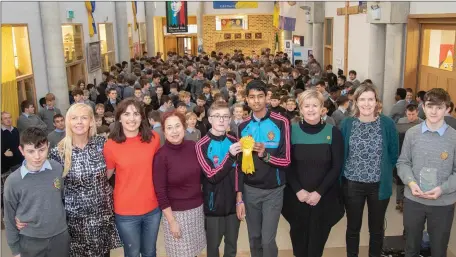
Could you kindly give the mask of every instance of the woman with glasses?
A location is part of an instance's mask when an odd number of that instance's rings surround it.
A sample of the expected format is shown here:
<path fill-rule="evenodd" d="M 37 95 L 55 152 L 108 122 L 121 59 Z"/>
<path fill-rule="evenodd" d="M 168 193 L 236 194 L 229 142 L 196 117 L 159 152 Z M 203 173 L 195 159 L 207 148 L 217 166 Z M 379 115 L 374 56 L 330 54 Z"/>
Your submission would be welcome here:
<path fill-rule="evenodd" d="M 184 115 L 176 111 L 165 113 L 162 119 L 162 125 L 166 141 L 164 145 L 160 148 L 154 158 L 153 173 L 154 186 L 157 197 L 158 203 L 165 217 L 163 220 L 163 228 L 165 240 L 165 248 L 168 257 L 191 257 L 198 256 L 206 246 L 206 240 L 204 224 L 203 199 L 201 188 L 201 168 L 198 161 L 195 149 L 195 142 L 188 140 L 184 140 L 186 126 Z"/>

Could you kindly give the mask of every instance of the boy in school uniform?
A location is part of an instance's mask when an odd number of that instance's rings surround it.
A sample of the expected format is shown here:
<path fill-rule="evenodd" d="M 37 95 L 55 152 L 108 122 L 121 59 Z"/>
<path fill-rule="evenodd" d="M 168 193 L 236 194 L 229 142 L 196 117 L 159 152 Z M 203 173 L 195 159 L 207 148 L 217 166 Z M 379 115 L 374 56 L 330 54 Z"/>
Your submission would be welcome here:
<path fill-rule="evenodd" d="M 431 244 L 431 252 L 433 257 L 446 257 L 453 219 L 456 199 L 456 131 L 445 123 L 444 117 L 450 106 L 450 95 L 444 90 L 436 87 L 427 92 L 424 98 L 424 111 L 426 115 L 426 120 L 420 124 L 407 130 L 399 159 L 397 164 L 398 174 L 406 186 L 404 194 L 404 212 L 403 216 L 406 242 L 405 251 L 405 257 L 412 257 L 419 256 L 424 227 L 426 220 Z"/>
<path fill-rule="evenodd" d="M 6 179 L 4 191 L 4 212 L 7 241 L 14 257 L 65 257 L 69 256 L 70 237 L 67 229 L 66 216 L 63 201 L 63 168 L 59 163 L 47 159 L 49 147 L 47 136 L 44 130 L 34 127 L 29 127 L 21 133 L 19 149 L 25 159 L 22 165 Z M 19 230 L 16 226 L 16 222 L 28 224 Z"/>
<path fill-rule="evenodd" d="M 240 144 L 235 137 L 226 133 L 230 123 L 230 111 L 228 105 L 223 102 L 216 102 L 209 109 L 208 113 L 209 117 L 209 121 L 212 126 L 210 130 L 196 145 L 196 151 L 200 165 L 204 173 L 203 184 L 204 208 L 206 219 L 207 257 L 219 257 L 219 247 L 223 236 L 225 245 L 224 254 L 225 257 L 235 257 L 237 250 L 237 244 L 240 222 L 245 216 L 245 211 L 241 193 L 238 173 L 236 155 L 241 152 L 241 148 Z"/>

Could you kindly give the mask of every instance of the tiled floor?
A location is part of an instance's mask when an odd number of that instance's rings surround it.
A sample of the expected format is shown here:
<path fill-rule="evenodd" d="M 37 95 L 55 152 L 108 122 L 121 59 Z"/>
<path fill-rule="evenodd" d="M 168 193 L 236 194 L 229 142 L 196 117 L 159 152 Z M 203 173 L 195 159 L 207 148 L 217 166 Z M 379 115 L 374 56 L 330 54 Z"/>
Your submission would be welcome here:
<path fill-rule="evenodd" d="M 340 257 L 345 256 L 345 236 L 346 220 L 345 216 L 339 223 L 334 226 L 327 242 L 324 257 Z M 392 196 L 386 215 L 387 222 L 386 227 L 386 235 L 388 236 L 401 234 L 403 229 L 402 222 L 402 215 L 395 210 L 395 200 Z M 280 250 L 279 257 L 293 257 L 291 249 L 291 244 L 289 236 L 289 224 L 282 218 L 281 218 L 278 229 L 277 238 L 276 238 L 278 246 Z M 246 225 L 244 221 L 241 225 L 238 242 L 238 257 L 245 257 L 249 256 L 249 245 Z M 364 213 L 363 226 L 361 231 L 360 248 L 360 256 L 363 257 L 367 256 L 367 248 L 369 237 L 367 225 L 367 208 Z M 1 248 L 1 257 L 12 257 L 11 253 L 5 241 L 5 235 L 3 230 L 1 234 L 2 239 Z M 449 252 L 456 253 L 456 217 L 452 231 L 452 236 L 450 240 Z M 163 233 L 160 231 L 157 244 L 159 257 L 166 256 L 164 245 Z M 123 257 L 123 253 L 122 249 L 117 249 L 112 252 L 112 257 Z M 456 257 L 455 255 L 449 254 L 448 257 Z M 201 257 L 205 256 L 203 252 Z"/>

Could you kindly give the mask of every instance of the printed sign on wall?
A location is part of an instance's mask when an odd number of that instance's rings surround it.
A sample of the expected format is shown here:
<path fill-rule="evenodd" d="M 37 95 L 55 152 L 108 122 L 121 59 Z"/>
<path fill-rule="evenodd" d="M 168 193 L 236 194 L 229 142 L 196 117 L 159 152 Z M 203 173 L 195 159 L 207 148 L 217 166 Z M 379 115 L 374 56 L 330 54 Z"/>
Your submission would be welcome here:
<path fill-rule="evenodd" d="M 187 2 L 185 1 L 167 1 L 166 4 L 166 12 L 167 28 L 167 32 L 170 33 L 179 33 L 188 32 L 188 21 L 187 6 Z"/>

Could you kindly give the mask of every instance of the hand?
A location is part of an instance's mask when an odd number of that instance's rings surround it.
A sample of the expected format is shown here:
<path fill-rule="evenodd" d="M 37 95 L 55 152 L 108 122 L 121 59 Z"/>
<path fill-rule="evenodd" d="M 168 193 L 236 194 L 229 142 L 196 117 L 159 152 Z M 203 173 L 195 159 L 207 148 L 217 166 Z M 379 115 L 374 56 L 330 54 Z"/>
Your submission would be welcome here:
<path fill-rule="evenodd" d="M 437 199 L 441 196 L 442 192 L 441 186 L 440 188 L 439 186 L 429 191 L 424 193 L 422 196 L 424 198 L 433 200 Z"/>
<path fill-rule="evenodd" d="M 264 157 L 265 147 L 266 146 L 262 143 L 254 143 L 253 150 L 257 152 L 259 157 L 261 158 Z"/>
<path fill-rule="evenodd" d="M 240 143 L 241 142 L 237 142 L 233 144 L 229 147 L 229 151 L 231 155 L 235 156 L 242 151 L 242 149 Z"/>
<path fill-rule="evenodd" d="M 245 215 L 246 217 L 245 211 L 245 207 L 244 203 L 242 203 L 236 206 L 236 212 L 237 216 L 240 221 L 244 221 Z"/>
<path fill-rule="evenodd" d="M 16 222 L 16 226 L 18 230 L 22 230 L 23 228 L 27 226 L 27 223 L 22 223 L 16 216 L 15 220 Z"/>
<path fill-rule="evenodd" d="M 307 190 L 302 189 L 296 193 L 296 195 L 299 201 L 302 202 L 307 202 L 307 201 L 309 198 L 309 192 L 305 191 Z"/>
<path fill-rule="evenodd" d="M 13 156 L 13 152 L 9 149 L 7 149 L 4 154 L 6 157 L 12 157 Z"/>
<path fill-rule="evenodd" d="M 409 187 L 411 190 L 412 195 L 419 197 L 422 197 L 423 196 L 423 192 L 422 191 L 416 182 L 410 182 L 409 185 Z"/>
<path fill-rule="evenodd" d="M 314 191 L 309 194 L 309 199 L 307 200 L 307 204 L 312 205 L 310 206 L 314 206 L 318 204 L 321 198 L 321 195 L 318 193 Z"/>
<path fill-rule="evenodd" d="M 182 237 L 181 236 L 180 226 L 176 220 L 173 220 L 173 221 L 169 223 L 170 227 L 170 231 L 174 238 L 178 239 Z"/>
<path fill-rule="evenodd" d="M 17 255 L 13 257 L 20 257 L 20 254 Z"/>

